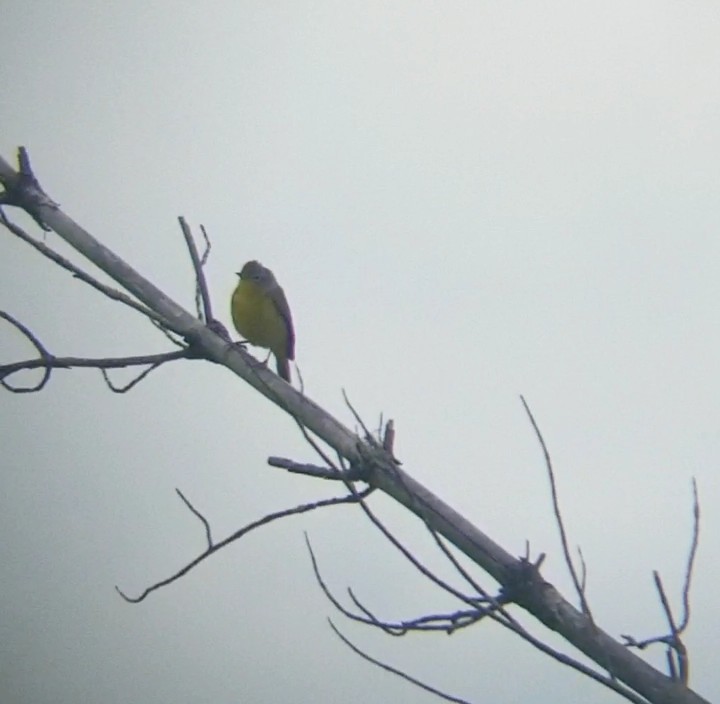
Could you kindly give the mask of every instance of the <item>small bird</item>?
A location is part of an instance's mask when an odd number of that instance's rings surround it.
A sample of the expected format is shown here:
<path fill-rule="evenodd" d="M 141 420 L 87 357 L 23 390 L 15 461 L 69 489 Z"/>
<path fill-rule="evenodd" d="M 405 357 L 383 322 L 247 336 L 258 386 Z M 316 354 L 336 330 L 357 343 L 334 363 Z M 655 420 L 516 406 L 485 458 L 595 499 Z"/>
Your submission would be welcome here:
<path fill-rule="evenodd" d="M 291 314 L 283 289 L 277 282 L 271 270 L 263 266 L 258 261 L 248 261 L 238 274 L 239 282 L 232 295 L 231 302 L 231 312 L 233 323 L 237 331 L 248 343 L 271 350 L 275 357 L 278 375 L 289 383 L 290 378 L 289 360 L 294 360 L 295 337 Z"/>

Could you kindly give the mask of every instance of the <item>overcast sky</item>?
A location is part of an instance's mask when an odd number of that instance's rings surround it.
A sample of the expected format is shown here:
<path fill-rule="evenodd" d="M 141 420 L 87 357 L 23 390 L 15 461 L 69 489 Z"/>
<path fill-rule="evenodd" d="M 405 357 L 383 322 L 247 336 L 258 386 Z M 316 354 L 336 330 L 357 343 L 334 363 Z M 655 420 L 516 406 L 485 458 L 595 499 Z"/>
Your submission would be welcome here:
<path fill-rule="evenodd" d="M 650 637 L 666 630 L 651 574 L 659 569 L 677 613 L 692 524 L 691 477 L 698 479 L 703 515 L 688 634 L 692 686 L 709 700 L 720 697 L 717 651 L 720 512 L 720 339 L 717 309 L 720 290 L 720 6 L 706 2 L 627 1 L 580 2 L 124 2 L 8 0 L 2 7 L 0 151 L 7 160 L 24 144 L 45 188 L 72 217 L 182 305 L 193 310 L 193 277 L 176 218 L 205 225 L 213 243 L 207 273 L 217 314 L 229 326 L 228 300 L 241 264 L 255 258 L 272 268 L 289 297 L 297 333 L 297 358 L 309 396 L 352 427 L 341 389 L 373 428 L 381 413 L 397 422 L 396 452 L 408 471 L 514 554 L 546 552 L 543 576 L 572 598 L 552 516 L 541 454 L 519 401 L 525 394 L 552 452 L 571 542 L 583 546 L 595 618 L 608 633 Z M 348 585 L 380 617 L 393 621 L 460 607 L 420 578 L 355 509 L 335 508 L 270 525 L 232 546 L 138 606 L 122 602 L 113 586 L 135 593 L 190 561 L 203 547 L 204 531 L 174 494 L 179 487 L 209 519 L 218 538 L 271 511 L 334 495 L 339 488 L 266 467 L 269 454 L 317 461 L 290 419 L 222 367 L 187 361 L 158 370 L 127 395 L 111 394 L 95 370 L 57 372 L 42 394 L 2 395 L 0 686 L 6 704 L 314 702 L 431 702 L 437 699 L 357 658 L 331 633 L 327 616 L 367 652 L 470 701 L 615 702 L 616 696 L 486 622 L 456 635 L 389 637 L 342 619 L 314 583 L 302 534 L 308 530 L 328 584 L 343 599 Z M 164 351 L 170 345 L 148 322 L 86 287 L 4 231 L 0 233 L 0 306 L 30 327 L 53 354 L 104 357 Z M 417 522 L 385 497 L 371 503 L 393 530 L 445 576 L 452 575 Z M 28 358 L 34 351 L 11 328 L 1 325 L 1 361 Z M 54 234 L 44 242 L 83 264 Z M 659 649 L 646 655 L 659 668 L 665 661 Z"/>

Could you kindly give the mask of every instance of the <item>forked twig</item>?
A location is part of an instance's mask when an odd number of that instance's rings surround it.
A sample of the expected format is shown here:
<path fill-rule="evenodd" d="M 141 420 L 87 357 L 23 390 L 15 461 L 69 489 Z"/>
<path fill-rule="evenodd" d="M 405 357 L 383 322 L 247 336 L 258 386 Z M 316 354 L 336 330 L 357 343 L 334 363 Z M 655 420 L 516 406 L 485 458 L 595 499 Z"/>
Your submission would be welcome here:
<path fill-rule="evenodd" d="M 203 524 L 208 542 L 208 548 L 190 562 L 170 576 L 153 584 L 134 597 L 128 596 L 117 585 L 115 588 L 122 598 L 131 603 L 137 603 L 142 601 L 151 593 L 178 580 L 206 559 L 226 546 L 242 537 L 253 530 L 274 521 L 288 516 L 302 514 L 316 509 L 350 503 L 355 503 L 358 499 L 354 496 L 338 497 L 300 505 L 290 509 L 286 509 L 271 513 L 244 526 L 219 542 L 213 544 L 208 521 L 201 514 L 182 493 L 177 491 L 183 502 Z"/>
<path fill-rule="evenodd" d="M 350 588 L 348 591 L 353 602 L 363 612 L 364 616 L 359 615 L 346 608 L 334 595 L 326 584 L 320 572 L 318 563 L 307 533 L 305 533 L 305 539 L 316 581 L 327 598 L 337 610 L 349 619 L 363 624 L 377 627 L 389 634 L 395 636 L 401 636 L 411 631 L 442 631 L 448 634 L 479 620 L 490 613 L 490 609 L 482 609 L 476 605 L 473 609 L 447 615 L 425 616 L 401 623 L 392 623 L 384 622 L 376 618 L 369 609 L 361 604 Z M 432 626 L 426 625 L 432 621 L 437 622 Z M 458 624 L 462 618 L 464 623 Z"/>
<path fill-rule="evenodd" d="M 198 318 L 207 323 L 213 319 L 211 301 L 206 279 L 204 275 L 203 267 L 210 249 L 210 244 L 204 227 L 202 230 L 206 244 L 206 249 L 201 260 L 190 227 L 184 217 L 180 216 L 178 220 L 186 243 L 193 267 L 195 275 L 196 286 L 195 295 L 196 309 Z"/>
<path fill-rule="evenodd" d="M 693 493 L 693 529 L 690 548 L 686 565 L 685 576 L 682 594 L 683 614 L 680 623 L 676 624 L 660 575 L 657 571 L 653 572 L 654 583 L 659 596 L 662 608 L 668 623 L 669 633 L 662 635 L 639 640 L 628 634 L 621 634 L 626 646 L 642 650 L 652 645 L 660 643 L 666 646 L 666 659 L 670 676 L 686 685 L 689 680 L 689 658 L 686 646 L 682 640 L 681 636 L 688 627 L 691 613 L 689 595 L 693 570 L 699 544 L 700 518 L 700 507 L 696 481 L 694 477 L 692 481 Z"/>

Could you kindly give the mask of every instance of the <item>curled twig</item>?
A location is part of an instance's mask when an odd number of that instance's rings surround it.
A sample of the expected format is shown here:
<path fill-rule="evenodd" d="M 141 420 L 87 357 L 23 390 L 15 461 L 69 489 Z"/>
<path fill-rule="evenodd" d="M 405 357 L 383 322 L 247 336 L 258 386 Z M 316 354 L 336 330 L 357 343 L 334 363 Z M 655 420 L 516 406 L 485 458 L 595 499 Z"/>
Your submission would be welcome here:
<path fill-rule="evenodd" d="M 314 575 L 319 586 L 327 598 L 337 610 L 349 619 L 367 625 L 378 627 L 389 635 L 398 636 L 404 635 L 410 631 L 442 631 L 448 633 L 475 622 L 489 614 L 489 610 L 477 606 L 470 610 L 459 611 L 443 615 L 427 615 L 398 623 L 392 623 L 380 620 L 365 606 L 359 601 L 351 589 L 347 589 L 351 599 L 355 605 L 365 615 L 360 615 L 351 611 L 343 605 L 331 591 L 322 577 L 316 556 L 306 532 L 305 539 Z"/>
<path fill-rule="evenodd" d="M 0 365 L 0 382 L 7 389 L 16 393 L 33 392 L 39 391 L 46 382 L 50 372 L 54 369 L 89 368 L 99 369 L 111 390 L 120 393 L 129 390 L 150 372 L 165 363 L 181 359 L 188 359 L 192 358 L 186 349 L 166 353 L 116 358 L 94 358 L 56 357 L 47 353 L 42 358 L 25 360 L 4 365 Z M 41 384 L 28 388 L 18 388 L 10 386 L 4 379 L 20 370 L 43 369 L 46 373 Z M 125 387 L 118 387 L 114 386 L 107 375 L 107 370 L 133 367 L 151 365 Z M 0 316 L 7 319 L 7 315 L 0 312 Z"/>
<path fill-rule="evenodd" d="M 0 317 L 6 320 L 19 330 L 31 343 L 36 349 L 40 355 L 41 359 L 37 360 L 30 360 L 34 363 L 38 363 L 31 366 L 25 366 L 17 367 L 14 365 L 4 365 L 0 366 L 0 383 L 5 389 L 14 393 L 30 393 L 40 391 L 46 384 L 50 377 L 54 359 L 37 337 L 32 332 L 29 328 L 8 313 L 0 310 Z M 5 378 L 18 369 L 27 369 L 32 368 L 43 368 L 44 372 L 42 378 L 36 385 L 29 387 L 24 387 L 14 386 L 8 383 Z"/>

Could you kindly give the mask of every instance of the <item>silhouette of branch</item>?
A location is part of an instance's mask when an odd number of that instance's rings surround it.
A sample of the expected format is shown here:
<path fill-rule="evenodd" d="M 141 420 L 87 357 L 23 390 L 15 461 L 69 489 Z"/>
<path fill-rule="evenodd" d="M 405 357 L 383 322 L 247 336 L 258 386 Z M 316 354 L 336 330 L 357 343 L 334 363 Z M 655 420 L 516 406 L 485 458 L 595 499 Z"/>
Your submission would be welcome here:
<path fill-rule="evenodd" d="M 202 258 L 199 256 L 198 252 L 191 229 L 184 217 L 180 216 L 178 219 L 189 253 L 195 274 L 195 301 L 198 318 L 207 323 L 213 319 L 211 302 L 203 267 L 209 253 L 210 247 L 210 243 L 204 228 L 202 230 L 205 237 L 206 248 Z"/>
<path fill-rule="evenodd" d="M 18 150 L 18 172 L 12 176 L 4 173 L 0 173 L 0 180 L 5 190 L 0 195 L 0 205 L 7 205 L 21 208 L 29 214 L 42 230 L 46 231 L 52 231 L 42 219 L 37 210 L 38 206 L 44 206 L 57 209 L 58 205 L 43 190 L 33 172 L 31 167 L 29 155 L 25 147 L 21 146 Z"/>
<path fill-rule="evenodd" d="M 363 498 L 357 502 L 361 509 L 371 522 L 402 555 L 424 576 L 443 590 L 467 604 L 474 607 L 477 603 L 477 598 L 464 594 L 439 577 L 422 563 L 385 525 L 375 514 Z M 357 491 L 351 482 L 344 481 L 346 487 L 353 495 L 357 495 Z M 367 451 L 361 448 L 361 455 Z M 360 472 L 367 471 L 361 467 Z M 369 461 L 369 455 L 365 454 Z"/>
<path fill-rule="evenodd" d="M 527 589 L 529 583 L 538 583 L 528 588 L 542 590 L 544 583 L 537 571 L 545 557 L 543 553 L 534 564 L 521 560 L 517 576 L 504 586 L 499 597 L 495 598 L 478 588 L 481 597 L 468 597 L 456 590 L 427 569 L 390 532 L 371 510 L 363 499 L 358 504 L 368 517 L 393 545 L 426 577 L 479 612 L 476 622 L 487 616 L 514 632 L 534 647 L 557 661 L 587 676 L 624 697 L 635 704 L 646 704 L 647 700 L 636 694 L 612 676 L 607 676 L 552 648 L 531 634 L 504 609 L 504 604 L 512 602 L 518 589 Z M 328 599 L 341 613 L 352 620 L 377 627 L 387 632 L 397 630 L 391 635 L 399 635 L 402 625 L 378 621 L 354 596 L 352 591 L 348 590 L 356 606 L 364 613 L 363 617 L 345 608 L 331 593 L 322 579 L 311 547 L 306 537 L 317 581 Z M 346 396 L 346 401 L 359 424 L 369 436 L 371 447 L 360 446 L 358 450 L 362 459 L 370 465 L 374 462 L 372 451 L 377 448 L 365 425 L 354 410 Z M 306 437 L 343 481 L 342 473 L 316 445 L 305 432 Z M 371 476 L 374 468 L 362 466 L 361 476 Z M 441 547 L 445 547 L 436 532 L 428 525 L 429 530 Z M 356 491 L 350 483 L 346 482 L 349 492 Z M 480 606 L 482 601 L 489 603 L 490 607 Z M 451 624 L 444 632 L 452 632 Z M 425 512 L 415 511 L 422 518 Z M 530 572 L 536 576 L 528 580 Z M 410 632 L 422 628 L 408 628 Z M 468 574 L 466 579 L 475 584 Z M 421 623 L 422 616 L 416 622 Z"/>
<path fill-rule="evenodd" d="M 300 505 L 292 508 L 271 513 L 244 526 L 219 542 L 213 543 L 208 521 L 203 516 L 180 491 L 176 490 L 182 501 L 204 525 L 208 547 L 203 552 L 172 575 L 149 586 L 137 596 L 129 596 L 116 585 L 115 589 L 123 599 L 131 603 L 138 603 L 144 600 L 151 593 L 176 581 L 212 555 L 253 530 L 274 521 L 288 516 L 301 514 L 321 508 L 357 502 L 358 498 L 352 495 L 338 497 Z"/>
<path fill-rule="evenodd" d="M 106 285 L 84 271 L 63 256 L 54 251 L 51 247 L 33 237 L 8 219 L 0 209 L 0 222 L 15 235 L 34 248 L 44 256 L 62 268 L 68 271 L 76 278 L 82 281 L 111 299 L 119 302 L 141 313 L 148 318 L 163 326 L 167 324 L 165 318 L 146 306 L 119 290 Z"/>
<path fill-rule="evenodd" d="M 699 542 L 700 520 L 700 510 L 697 486 L 697 481 L 693 478 L 692 484 L 693 490 L 693 529 L 690 548 L 686 566 L 684 585 L 682 593 L 683 615 L 680 624 L 676 624 L 660 575 L 657 571 L 653 571 L 653 578 L 665 616 L 668 622 L 669 633 L 641 640 L 637 640 L 632 636 L 625 634 L 621 636 L 627 646 L 642 650 L 652 645 L 660 643 L 666 646 L 666 657 L 670 677 L 687 685 L 689 680 L 689 659 L 686 646 L 682 640 L 681 636 L 688 626 L 690 618 L 690 604 L 689 595 L 693 570 Z"/>
<path fill-rule="evenodd" d="M 515 623 L 518 629 L 524 630 L 503 607 L 503 605 L 492 596 L 464 569 L 448 547 L 433 528 L 426 514 L 409 489 L 403 481 L 401 476 L 396 472 L 397 479 L 404 487 L 416 506 L 416 513 L 421 519 L 437 546 L 458 573 L 479 596 L 472 603 L 487 601 L 499 612 L 504 619 Z M 363 430 L 367 440 L 373 447 L 384 450 L 392 460 L 391 471 L 400 463 L 394 456 L 392 450 L 394 445 L 395 435 L 394 423 L 391 419 L 387 422 L 381 444 L 377 442 L 352 404 L 345 390 L 343 390 L 343 397 L 347 406 L 353 415 L 356 421 Z M 378 437 L 382 432 L 382 418 L 378 431 Z"/>
<path fill-rule="evenodd" d="M 576 670 L 617 693 L 635 704 L 647 704 L 647 700 L 633 692 L 611 676 L 604 675 L 563 653 L 552 648 L 528 632 L 517 622 L 498 618 L 493 603 L 488 607 L 477 607 L 471 610 L 459 611 L 447 615 L 449 621 L 444 625 L 440 624 L 436 627 L 422 628 L 423 621 L 438 618 L 433 615 L 423 616 L 409 622 L 395 623 L 383 622 L 377 619 L 364 607 L 359 602 L 349 589 L 352 600 L 364 614 L 363 616 L 354 613 L 342 605 L 329 589 L 323 579 L 309 539 L 306 533 L 306 543 L 309 551 L 316 580 L 324 594 L 337 610 L 351 620 L 376 627 L 393 636 L 401 636 L 413 631 L 434 630 L 442 631 L 450 635 L 456 630 L 468 626 L 488 616 L 518 635 L 535 648 L 562 664 Z M 457 618 L 458 623 L 453 624 L 453 618 Z"/>
<path fill-rule="evenodd" d="M 541 579 L 536 565 L 519 561 L 398 467 L 386 451 L 369 437 L 363 441 L 309 399 L 276 379 L 274 375 L 250 369 L 244 355 L 229 351 L 229 347 L 210 330 L 210 322 L 205 326 L 57 208 L 42 191 L 29 166 L 29 160 L 21 153 L 21 174 L 15 174 L 0 157 L 0 172 L 9 192 L 26 176 L 31 195 L 2 194 L 4 202 L 40 214 L 66 242 L 101 268 L 140 301 L 158 311 L 176 333 L 197 346 L 197 354 L 226 365 L 259 392 L 288 412 L 324 443 L 346 458 L 351 468 L 364 467 L 373 485 L 431 524 L 433 528 L 503 585 L 505 597 L 518 595 L 517 603 L 529 611 L 546 626 L 568 640 L 603 667 L 609 663 L 613 674 L 650 698 L 665 699 L 681 690 L 638 657 L 630 653 L 599 628 L 588 628 L 592 623 L 588 613 L 581 613 L 564 600 L 554 586 Z M 578 669 L 635 701 L 644 701 L 639 697 L 632 697 L 607 679 L 574 665 Z M 344 502 L 358 501 L 366 512 L 373 515 L 363 500 L 366 493 L 361 494 L 353 487 Z M 684 701 L 703 701 L 693 692 L 686 690 L 680 692 Z M 523 576 L 526 572 L 528 586 L 523 594 Z M 584 590 L 584 581 L 576 578 L 576 583 Z M 548 463 L 549 454 L 541 441 Z M 245 527 L 241 532 L 253 529 L 254 525 Z M 218 550 L 219 543 L 208 549 Z"/>
<path fill-rule="evenodd" d="M 212 532 L 211 527 L 208 521 L 193 505 L 184 495 L 181 490 L 176 488 L 176 492 L 189 510 L 201 521 L 204 526 L 206 534 L 206 540 L 208 549 L 212 548 L 213 546 Z"/>
<path fill-rule="evenodd" d="M 275 457 L 269 457 L 267 461 L 269 465 L 286 470 L 291 473 L 301 474 L 312 477 L 338 481 L 343 480 L 353 482 L 363 480 L 364 473 L 361 468 L 352 468 L 345 470 L 339 470 L 332 467 L 325 467 L 304 463 L 298 463 L 287 458 Z"/>
<path fill-rule="evenodd" d="M 427 614 L 412 619 L 395 622 L 384 621 L 380 619 L 367 607 L 360 601 L 351 588 L 347 588 L 348 594 L 355 605 L 367 618 L 364 622 L 378 627 L 388 634 L 395 636 L 403 636 L 412 631 L 429 632 L 439 631 L 451 636 L 456 631 L 474 624 L 486 616 L 495 608 L 491 605 L 486 607 L 478 607 L 467 610 L 457 610 L 453 612 L 444 614 Z"/>
<path fill-rule="evenodd" d="M 50 372 L 54 369 L 89 368 L 99 369 L 111 390 L 121 393 L 130 389 L 149 373 L 163 364 L 180 359 L 194 359 L 187 348 L 166 353 L 115 358 L 56 357 L 48 352 L 27 328 L 6 313 L 0 311 L 0 317 L 4 318 L 20 329 L 33 343 L 41 354 L 41 358 L 31 359 L 0 365 L 0 383 L 8 390 L 15 393 L 37 392 L 41 390 L 49 378 Z M 7 377 L 19 371 L 43 368 L 45 374 L 41 382 L 34 387 L 13 387 L 6 381 Z M 125 387 L 117 387 L 112 384 L 106 370 L 132 367 L 151 365 Z"/>
<path fill-rule="evenodd" d="M 14 368 L 17 365 L 4 365 L 0 366 L 0 382 L 5 389 L 14 393 L 30 393 L 40 391 L 47 383 L 51 375 L 53 357 L 29 328 L 8 313 L 0 310 L 0 317 L 6 320 L 19 330 L 31 343 L 36 348 L 42 359 L 31 361 L 39 363 L 36 366 L 44 368 L 44 373 L 42 378 L 35 386 L 29 387 L 24 387 L 14 386 L 5 381 L 5 378 L 18 369 L 27 368 L 32 368 L 30 366 Z M 8 366 L 12 369 L 7 370 Z"/>
<path fill-rule="evenodd" d="M 424 616 L 399 623 L 391 623 L 379 620 L 357 598 L 351 589 L 347 589 L 351 599 L 364 615 L 359 615 L 346 608 L 334 595 L 327 586 L 320 572 L 316 556 L 306 532 L 305 535 L 306 545 L 308 549 L 315 578 L 324 594 L 337 610 L 351 620 L 377 627 L 391 635 L 398 636 L 403 635 L 412 630 L 437 630 L 449 633 L 479 620 L 490 613 L 492 607 L 488 609 L 475 605 L 472 610 L 458 611 L 448 615 Z M 433 626 L 428 625 L 433 621 L 438 622 Z M 467 621 L 461 625 L 457 624 L 462 621 Z"/>
<path fill-rule="evenodd" d="M 346 637 L 342 634 L 334 624 L 331 619 L 328 619 L 328 623 L 340 640 L 348 646 L 351 650 L 362 658 L 386 671 L 396 675 L 416 686 L 445 700 L 459 704 L 469 704 L 468 700 L 462 699 L 448 694 L 413 677 L 401 670 L 370 656 L 355 645 Z"/>
<path fill-rule="evenodd" d="M 696 556 L 699 543 L 700 519 L 700 508 L 697 485 L 697 480 L 693 477 L 692 481 L 693 493 L 693 530 L 688 558 L 686 567 L 685 580 L 682 597 L 683 605 L 683 615 L 678 630 L 682 633 L 688 627 L 690 616 L 690 605 L 689 594 L 691 586 L 691 580 Z"/>
<path fill-rule="evenodd" d="M 151 373 L 167 362 L 179 357 L 171 357 L 168 355 L 176 355 L 179 353 L 170 353 L 167 355 L 155 355 L 163 358 L 151 363 L 150 366 L 145 369 L 129 382 L 121 386 L 116 386 L 110 378 L 106 368 L 101 368 L 101 373 L 108 387 L 112 392 L 120 394 L 128 392 Z M 181 353 L 182 357 L 187 358 L 188 354 Z"/>
<path fill-rule="evenodd" d="M 669 602 L 663 586 L 661 578 L 658 572 L 654 571 L 653 576 L 658 594 L 669 625 L 670 632 L 667 644 L 666 656 L 671 677 L 676 680 L 680 680 L 685 686 L 688 681 L 688 666 L 687 651 L 685 646 L 681 639 L 679 630 L 675 622 Z M 674 653 L 677 660 L 677 666 L 673 654 Z"/>
<path fill-rule="evenodd" d="M 591 611 L 585 596 L 585 589 L 586 573 L 584 567 L 582 580 L 578 576 L 571 557 L 566 533 L 560 507 L 552 462 L 548 449 L 538 425 L 524 397 L 520 396 L 524 408 L 533 428 L 543 453 L 551 489 L 553 508 L 560 535 L 563 552 L 567 566 L 580 601 L 583 613 L 594 623 Z"/>

